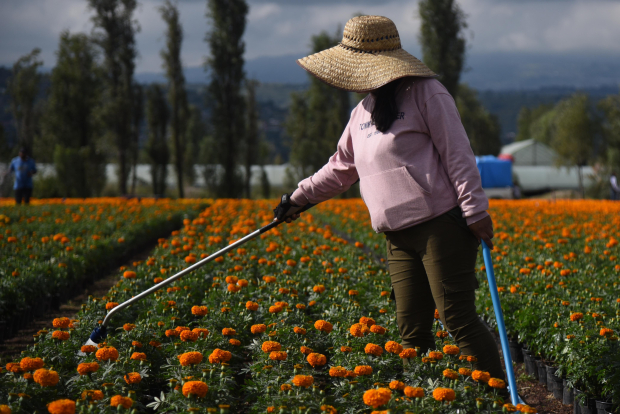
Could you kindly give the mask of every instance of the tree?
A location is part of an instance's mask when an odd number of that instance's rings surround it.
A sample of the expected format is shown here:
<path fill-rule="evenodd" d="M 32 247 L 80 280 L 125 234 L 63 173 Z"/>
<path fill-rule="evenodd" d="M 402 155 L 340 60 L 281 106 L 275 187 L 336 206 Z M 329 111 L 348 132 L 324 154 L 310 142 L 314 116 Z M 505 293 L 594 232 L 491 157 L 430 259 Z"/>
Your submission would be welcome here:
<path fill-rule="evenodd" d="M 133 77 L 136 57 L 135 34 L 139 29 L 136 22 L 132 17 L 137 5 L 137 0 L 88 0 L 90 8 L 94 10 L 95 14 L 92 19 L 95 26 L 94 37 L 97 44 L 102 48 L 104 57 L 104 77 L 106 85 L 102 99 L 101 115 L 104 123 L 107 127 L 107 136 L 116 149 L 118 154 L 119 190 L 122 195 L 127 193 L 128 166 L 132 143 L 134 106 L 135 102 Z"/>
<path fill-rule="evenodd" d="M 14 120 L 20 146 L 25 146 L 32 149 L 33 147 L 36 124 L 35 101 L 39 93 L 39 88 L 41 76 L 38 72 L 38 68 L 43 65 L 43 61 L 39 60 L 40 48 L 35 48 L 28 54 L 19 58 L 13 66 L 12 75 L 7 82 L 7 90 L 11 100 L 10 105 Z"/>
<path fill-rule="evenodd" d="M 465 15 L 455 0 L 421 0 L 418 5 L 418 12 L 421 19 L 421 30 L 419 36 L 419 41 L 422 47 L 423 60 L 430 69 L 441 76 L 440 80 L 453 97 L 458 96 L 460 75 L 464 65 L 466 40 L 463 35 L 463 31 L 467 26 L 465 19 Z"/>
<path fill-rule="evenodd" d="M 349 93 L 332 87 L 309 74 L 310 86 L 307 92 L 299 94 L 295 93 L 291 95 L 292 100 L 286 124 L 287 135 L 291 138 L 291 151 L 290 160 L 295 169 L 296 179 L 301 179 L 313 173 L 325 164 L 336 149 L 337 143 L 349 121 L 350 109 Z M 339 29 L 334 37 L 325 32 L 312 37 L 312 48 L 315 53 L 337 45 L 339 41 Z"/>
<path fill-rule="evenodd" d="M 604 143 L 606 158 L 605 162 L 610 167 L 612 171 L 619 171 L 620 165 L 620 93 L 616 95 L 611 95 L 602 100 L 598 103 L 598 107 L 603 114 L 602 128 Z"/>
<path fill-rule="evenodd" d="M 246 24 L 246 16 L 248 12 L 248 7 L 245 0 L 208 0 L 208 6 L 207 17 L 210 21 L 212 30 L 207 34 L 205 40 L 209 43 L 211 55 L 205 63 L 205 69 L 210 71 L 211 81 L 208 87 L 212 117 L 211 121 L 213 132 L 214 145 L 212 147 L 215 159 L 223 166 L 223 176 L 219 183 L 217 190 L 217 196 L 233 198 L 237 197 L 243 192 L 243 182 L 237 170 L 239 162 L 239 149 L 242 140 L 245 135 L 245 123 L 241 114 L 245 113 L 244 97 L 241 92 L 242 83 L 245 75 L 243 68 L 244 63 L 243 56 L 245 45 L 242 39 Z"/>
<path fill-rule="evenodd" d="M 143 96 L 143 90 L 141 85 L 134 81 L 133 90 L 133 98 L 132 127 L 131 134 L 132 138 L 131 149 L 130 151 L 132 156 L 132 169 L 131 194 L 135 194 L 135 190 L 137 182 L 137 169 L 140 146 L 139 140 L 140 136 L 140 129 L 144 117 Z"/>
<path fill-rule="evenodd" d="M 189 105 L 189 114 L 187 122 L 185 142 L 185 150 L 183 172 L 190 183 L 193 183 L 195 179 L 194 165 L 199 162 L 201 145 L 207 133 L 206 126 L 202 118 L 202 114 L 200 109 L 194 105 Z"/>
<path fill-rule="evenodd" d="M 43 119 L 44 145 L 52 152 L 60 191 L 66 197 L 89 197 L 99 195 L 105 183 L 105 159 L 100 149 L 100 142 L 102 135 L 102 126 L 96 114 L 101 95 L 101 71 L 97 63 L 97 52 L 91 40 L 84 34 L 71 34 L 67 31 L 62 31 L 57 52 L 57 62 L 51 74 L 51 81 L 48 98 Z"/>
<path fill-rule="evenodd" d="M 577 93 L 559 102 L 556 107 L 557 113 L 554 122 L 555 126 L 551 145 L 558 155 L 557 164 L 565 166 L 578 166 L 579 188 L 583 198 L 584 190 L 582 172 L 582 167 L 586 165 L 592 159 L 597 126 L 597 122 L 590 110 L 590 104 L 588 96 L 582 93 Z"/>
<path fill-rule="evenodd" d="M 457 108 L 474 154 L 479 155 L 495 155 L 499 154 L 501 147 L 501 141 L 500 136 L 501 128 L 498 120 L 496 116 L 489 113 L 482 105 L 478 99 L 476 91 L 472 89 L 466 84 L 461 84 L 459 88 L 459 94 L 456 100 Z"/>
<path fill-rule="evenodd" d="M 541 104 L 534 108 L 522 107 L 519 113 L 517 125 L 517 136 L 515 137 L 515 141 L 521 141 L 533 138 L 532 137 L 532 132 L 531 128 L 533 124 L 537 120 L 550 110 L 551 110 L 553 106 L 549 104 Z"/>
<path fill-rule="evenodd" d="M 183 180 L 185 145 L 185 127 L 188 115 L 187 94 L 185 88 L 185 80 L 180 55 L 183 36 L 183 30 L 179 20 L 178 8 L 168 0 L 166 0 L 164 5 L 158 9 L 167 25 L 166 36 L 166 49 L 161 51 L 161 55 L 165 72 L 168 79 L 168 99 L 171 110 L 170 119 L 171 136 L 174 148 L 174 160 L 177 179 L 178 194 L 180 198 L 184 198 L 184 187 Z"/>
<path fill-rule="evenodd" d="M 247 97 L 246 102 L 247 112 L 245 146 L 245 156 L 244 162 L 245 166 L 244 185 L 245 198 L 251 198 L 251 176 L 252 178 L 251 166 L 258 163 L 260 152 L 260 139 L 258 127 L 259 115 L 256 100 L 256 89 L 258 85 L 258 81 L 254 80 L 247 80 L 246 85 Z"/>
<path fill-rule="evenodd" d="M 148 133 L 148 140 L 146 148 L 147 154 L 151 161 L 151 173 L 154 196 L 165 196 L 167 172 L 167 168 L 170 156 L 167 140 L 167 132 L 169 116 L 169 112 L 163 90 L 159 85 L 153 84 L 147 89 L 146 114 Z"/>

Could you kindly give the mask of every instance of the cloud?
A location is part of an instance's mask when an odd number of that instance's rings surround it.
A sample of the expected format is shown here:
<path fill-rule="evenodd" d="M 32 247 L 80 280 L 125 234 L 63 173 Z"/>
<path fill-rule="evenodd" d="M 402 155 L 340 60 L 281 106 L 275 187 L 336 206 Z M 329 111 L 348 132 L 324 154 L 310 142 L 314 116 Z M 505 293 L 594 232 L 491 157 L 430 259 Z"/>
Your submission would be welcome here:
<path fill-rule="evenodd" d="M 467 15 L 469 48 L 469 53 L 521 52 L 579 54 L 585 53 L 620 54 L 620 2 L 607 0 L 458 0 Z M 404 48 L 418 57 L 420 53 L 417 37 L 420 23 L 417 17 L 417 0 L 389 0 L 381 2 L 366 0 L 248 0 L 250 10 L 244 39 L 246 43 L 246 60 L 265 56 L 296 55 L 300 57 L 310 52 L 310 37 L 322 31 L 333 33 L 356 13 L 384 15 L 394 20 L 400 33 Z M 41 48 L 46 67 L 53 66 L 60 32 L 65 29 L 75 32 L 90 32 L 92 28 L 91 13 L 85 0 L 22 0 L 18 1 L 0 1 L 0 65 L 9 65 L 36 46 Z M 160 50 L 164 47 L 164 24 L 157 10 L 162 0 L 141 0 L 136 15 L 142 30 L 136 36 L 139 57 L 136 68 L 138 72 L 159 72 L 161 68 Z M 204 38 L 209 26 L 205 17 L 206 0 L 180 0 L 179 7 L 185 35 L 182 56 L 184 66 L 200 66 L 209 50 Z"/>

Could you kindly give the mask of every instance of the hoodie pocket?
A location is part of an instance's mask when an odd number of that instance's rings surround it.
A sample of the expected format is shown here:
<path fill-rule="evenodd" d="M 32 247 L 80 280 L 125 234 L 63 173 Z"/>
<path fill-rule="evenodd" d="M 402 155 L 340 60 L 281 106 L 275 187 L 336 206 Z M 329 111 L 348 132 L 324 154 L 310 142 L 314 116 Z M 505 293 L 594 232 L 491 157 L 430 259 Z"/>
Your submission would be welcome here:
<path fill-rule="evenodd" d="M 405 166 L 360 178 L 360 190 L 371 215 L 372 227 L 379 232 L 394 230 L 406 223 L 419 221 L 432 215 L 432 204 L 431 193 L 417 183 Z"/>

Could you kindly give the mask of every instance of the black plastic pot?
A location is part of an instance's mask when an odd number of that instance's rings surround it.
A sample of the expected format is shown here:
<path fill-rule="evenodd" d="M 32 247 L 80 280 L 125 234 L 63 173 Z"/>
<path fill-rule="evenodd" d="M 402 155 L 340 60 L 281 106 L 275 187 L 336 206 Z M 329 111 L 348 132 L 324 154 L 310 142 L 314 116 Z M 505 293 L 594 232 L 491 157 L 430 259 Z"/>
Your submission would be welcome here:
<path fill-rule="evenodd" d="M 563 380 L 563 396 L 562 403 L 566 405 L 573 405 L 574 398 L 573 389 L 568 386 L 566 380 Z"/>
<path fill-rule="evenodd" d="M 534 357 L 532 356 L 530 351 L 524 348 L 523 347 L 522 352 L 524 363 L 526 373 L 536 378 L 537 379 L 538 378 L 538 374 L 536 366 Z"/>
<path fill-rule="evenodd" d="M 514 341 L 509 341 L 509 345 L 511 357 L 513 363 L 518 363 L 523 362 L 523 356 L 521 352 L 522 345 L 518 342 Z"/>
<path fill-rule="evenodd" d="M 540 360 L 537 360 L 536 362 L 538 374 L 538 377 L 539 383 L 546 386 L 547 384 L 547 376 L 545 363 Z"/>
<path fill-rule="evenodd" d="M 553 366 L 546 365 L 547 379 L 547 387 L 548 391 L 552 392 L 556 399 L 562 400 L 563 396 L 563 390 L 562 381 L 561 377 L 555 375 L 557 368 Z"/>
<path fill-rule="evenodd" d="M 596 400 L 595 402 L 596 412 L 598 414 L 607 414 L 608 412 L 612 412 L 613 406 L 613 404 L 609 402 Z"/>
<path fill-rule="evenodd" d="M 573 390 L 573 414 L 581 414 L 580 406 L 578 396 L 583 393 L 575 387 Z"/>

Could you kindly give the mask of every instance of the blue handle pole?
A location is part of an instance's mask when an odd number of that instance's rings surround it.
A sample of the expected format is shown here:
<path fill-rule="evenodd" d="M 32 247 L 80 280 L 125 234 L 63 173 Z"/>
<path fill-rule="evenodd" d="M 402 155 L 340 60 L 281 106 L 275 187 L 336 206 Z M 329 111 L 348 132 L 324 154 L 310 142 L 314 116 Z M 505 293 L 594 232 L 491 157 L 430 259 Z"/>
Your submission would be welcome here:
<path fill-rule="evenodd" d="M 516 383 L 508 341 L 506 329 L 495 277 L 494 272 L 490 249 L 484 241 L 482 241 L 483 255 L 487 276 L 490 291 L 501 341 L 502 350 L 504 358 L 512 403 L 516 406 L 519 402 Z"/>

